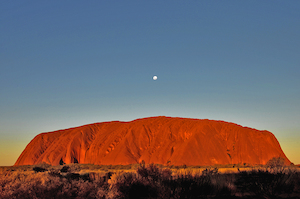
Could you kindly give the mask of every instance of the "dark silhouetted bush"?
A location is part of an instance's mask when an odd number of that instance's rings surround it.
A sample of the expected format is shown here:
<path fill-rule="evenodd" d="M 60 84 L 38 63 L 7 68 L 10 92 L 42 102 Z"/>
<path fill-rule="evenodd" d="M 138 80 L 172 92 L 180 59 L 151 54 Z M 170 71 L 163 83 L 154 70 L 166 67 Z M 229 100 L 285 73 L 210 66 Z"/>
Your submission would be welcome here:
<path fill-rule="evenodd" d="M 144 178 L 138 177 L 138 175 L 134 173 L 129 173 L 123 172 L 125 173 L 119 173 L 112 175 L 110 181 L 109 179 L 110 188 L 108 196 L 108 198 L 114 199 L 117 198 L 150 198 L 152 197 L 157 199 L 158 193 L 157 187 Z"/>
<path fill-rule="evenodd" d="M 47 169 L 40 167 L 35 167 L 32 169 L 36 172 L 43 172 L 47 171 Z"/>
<path fill-rule="evenodd" d="M 276 171 L 265 169 L 267 170 L 258 169 L 260 170 L 244 171 L 239 173 L 235 184 L 240 191 L 246 193 L 253 193 L 256 197 L 273 198 L 277 197 L 281 194 L 290 194 L 294 191 L 296 180 L 296 172 L 291 170 L 280 171 Z"/>
<path fill-rule="evenodd" d="M 63 167 L 60 171 L 60 172 L 65 173 L 69 172 L 71 170 L 69 166 L 63 166 Z"/>

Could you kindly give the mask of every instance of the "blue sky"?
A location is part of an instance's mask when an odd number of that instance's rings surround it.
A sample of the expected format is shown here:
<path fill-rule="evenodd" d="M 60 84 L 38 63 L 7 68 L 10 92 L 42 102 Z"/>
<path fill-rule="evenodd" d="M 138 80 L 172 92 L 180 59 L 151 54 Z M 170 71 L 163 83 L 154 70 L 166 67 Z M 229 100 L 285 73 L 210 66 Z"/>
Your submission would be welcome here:
<path fill-rule="evenodd" d="M 300 12 L 300 1 L 294 1 L 154 1 L 9 1 L 5 0 L 0 2 L 0 154 L 0 165 L 12 165 L 25 147 L 36 134 L 98 122 L 116 120 L 129 121 L 137 118 L 161 115 L 205 119 L 223 120 L 262 130 L 269 130 L 276 136 L 289 159 L 296 164 L 300 164 L 300 114 Z M 156 81 L 152 80 L 153 75 L 159 76 Z"/>

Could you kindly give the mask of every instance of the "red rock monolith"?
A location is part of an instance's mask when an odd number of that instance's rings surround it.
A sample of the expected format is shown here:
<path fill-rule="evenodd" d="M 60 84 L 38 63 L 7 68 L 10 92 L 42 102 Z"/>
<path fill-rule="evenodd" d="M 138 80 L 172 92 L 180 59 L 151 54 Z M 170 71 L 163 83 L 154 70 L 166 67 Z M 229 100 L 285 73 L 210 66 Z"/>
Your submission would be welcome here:
<path fill-rule="evenodd" d="M 130 122 L 123 122 L 115 121 L 91 124 L 78 127 L 46 133 L 42 133 L 38 135 L 29 143 L 14 165 L 32 165 L 44 162 L 53 165 L 58 165 L 61 163 L 78 163 L 87 164 L 120 165 L 133 164 L 143 162 L 148 163 L 176 165 L 185 165 L 248 164 L 252 165 L 261 164 L 266 164 L 268 160 L 274 157 L 283 157 L 287 165 L 291 163 L 284 154 L 277 140 L 273 134 L 267 131 L 261 131 L 232 123 L 203 119 L 176 118 L 160 116 L 147 118 L 138 119 Z"/>

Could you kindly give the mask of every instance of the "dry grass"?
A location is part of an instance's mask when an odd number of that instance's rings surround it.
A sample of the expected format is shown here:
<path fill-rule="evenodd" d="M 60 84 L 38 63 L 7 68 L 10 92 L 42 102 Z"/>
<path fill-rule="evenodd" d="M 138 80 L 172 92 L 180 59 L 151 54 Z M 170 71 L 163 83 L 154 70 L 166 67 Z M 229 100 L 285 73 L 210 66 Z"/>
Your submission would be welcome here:
<path fill-rule="evenodd" d="M 0 199 L 17 198 L 62 198 L 66 199 L 71 198 L 172 198 L 176 199 L 179 198 L 300 198 L 300 172 L 298 167 L 290 167 L 274 169 L 263 167 L 247 167 L 241 168 L 228 166 L 224 169 L 219 166 L 204 168 L 206 167 L 168 167 L 160 165 L 126 165 L 126 166 L 71 164 L 67 165 L 53 166 L 45 164 L 30 166 L 0 167 Z"/>

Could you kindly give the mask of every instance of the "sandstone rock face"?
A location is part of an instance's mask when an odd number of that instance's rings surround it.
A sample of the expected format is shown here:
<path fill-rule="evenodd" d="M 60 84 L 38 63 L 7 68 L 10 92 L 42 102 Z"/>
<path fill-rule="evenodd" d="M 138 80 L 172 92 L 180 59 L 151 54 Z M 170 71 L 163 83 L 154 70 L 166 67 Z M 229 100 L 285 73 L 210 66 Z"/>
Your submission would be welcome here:
<path fill-rule="evenodd" d="M 162 116 L 139 119 L 129 122 L 121 122 L 117 121 L 92 124 L 74 128 L 52 132 L 39 134 L 29 143 L 14 165 L 32 165 L 44 162 L 53 165 L 57 165 L 61 163 L 73 163 L 115 165 L 119 165 L 133 164 L 142 162 L 175 165 L 204 165 L 227 164 L 266 164 L 268 160 L 274 157 L 283 157 L 288 165 L 291 163 L 284 154 L 277 140 L 273 134 L 267 131 L 261 131 L 231 123 L 220 121 L 180 118 L 164 117 Z"/>

